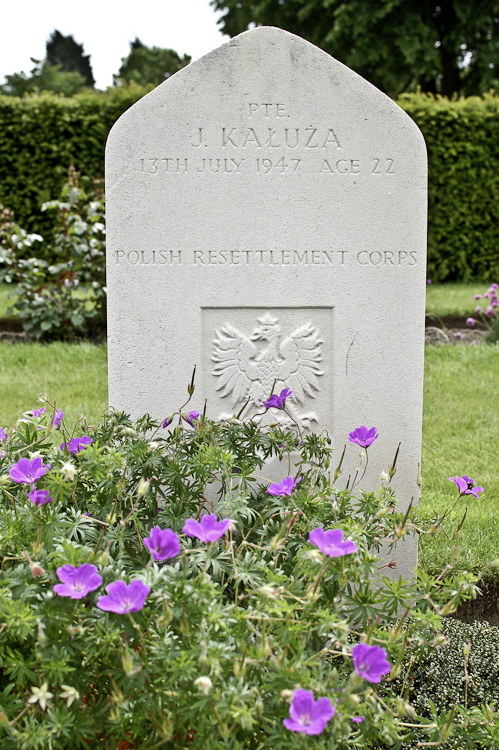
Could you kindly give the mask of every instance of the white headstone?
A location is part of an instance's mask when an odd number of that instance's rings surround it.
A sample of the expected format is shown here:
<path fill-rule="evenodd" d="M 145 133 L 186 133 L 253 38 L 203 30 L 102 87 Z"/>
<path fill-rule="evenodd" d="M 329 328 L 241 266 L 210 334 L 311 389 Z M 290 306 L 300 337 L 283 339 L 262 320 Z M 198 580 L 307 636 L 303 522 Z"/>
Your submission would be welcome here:
<path fill-rule="evenodd" d="M 115 124 L 108 139 L 106 160 L 109 382 L 110 405 L 138 415 L 147 412 L 160 419 L 182 405 L 193 368 L 197 364 L 196 391 L 189 408 L 201 410 L 206 397 L 210 418 L 235 414 L 249 394 L 256 405 L 269 395 L 274 379 L 277 392 L 286 386 L 294 390 L 288 406 L 309 430 L 328 429 L 340 454 L 349 432 L 360 425 L 376 426 L 380 436 L 370 449 L 367 486 L 379 486 L 378 476 L 392 461 L 398 442 L 402 442 L 393 486 L 404 505 L 418 496 L 417 479 L 421 437 L 426 249 L 426 152 L 423 137 L 410 117 L 384 94 L 342 64 L 304 40 L 279 29 L 262 27 L 246 32 L 174 75 L 128 110 Z M 399 556 L 398 573 L 409 574 L 415 560 L 414 542 L 407 541 Z M 356 468 L 358 447 L 349 446 L 342 480 Z"/>

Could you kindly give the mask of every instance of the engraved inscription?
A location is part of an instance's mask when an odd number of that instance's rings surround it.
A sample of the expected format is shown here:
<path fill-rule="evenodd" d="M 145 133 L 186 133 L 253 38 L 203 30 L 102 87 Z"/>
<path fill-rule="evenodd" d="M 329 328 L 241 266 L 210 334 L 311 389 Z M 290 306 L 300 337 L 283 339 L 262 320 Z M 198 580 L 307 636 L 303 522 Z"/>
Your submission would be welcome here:
<path fill-rule="evenodd" d="M 250 333 L 243 332 L 228 322 L 215 332 L 211 359 L 215 364 L 211 374 L 217 379 L 216 389 L 234 410 L 241 406 L 248 398 L 253 406 L 260 408 L 263 400 L 269 395 L 274 383 L 276 393 L 286 386 L 293 391 L 293 398 L 288 401 L 286 406 L 291 415 L 305 427 L 309 428 L 318 421 L 314 411 L 298 413 L 297 405 L 302 408 L 308 400 L 315 398 L 319 387 L 319 380 L 324 374 L 322 367 L 322 340 L 316 327 L 309 322 L 305 322 L 287 334 L 283 333 L 283 326 L 277 317 L 269 312 L 256 319 L 257 324 Z"/>
<path fill-rule="evenodd" d="M 343 136 L 333 122 L 295 127 L 288 106 L 281 102 L 260 102 L 255 100 L 246 102 L 241 114 L 248 120 L 236 126 L 229 123 L 210 127 L 201 124 L 185 133 L 185 144 L 188 154 L 180 157 L 178 153 L 147 155 L 140 159 L 141 172 L 151 177 L 192 174 L 223 175 L 261 175 L 279 178 L 291 176 L 305 172 L 327 175 L 334 175 L 347 179 L 350 174 L 354 182 L 356 175 L 379 175 L 390 176 L 396 174 L 393 158 L 383 156 L 361 159 L 350 153 L 344 154 Z"/>
<path fill-rule="evenodd" d="M 415 266 L 417 262 L 417 251 L 397 250 L 373 251 L 363 250 L 353 254 L 345 250 L 247 250 L 243 249 L 233 250 L 224 249 L 216 250 L 193 250 L 189 253 L 178 250 L 156 250 L 118 250 L 114 252 L 115 264 L 155 266 L 164 266 L 184 264 L 204 267 L 209 266 L 295 266 L 308 267 L 319 266 L 342 267 L 354 262 L 362 266 Z"/>

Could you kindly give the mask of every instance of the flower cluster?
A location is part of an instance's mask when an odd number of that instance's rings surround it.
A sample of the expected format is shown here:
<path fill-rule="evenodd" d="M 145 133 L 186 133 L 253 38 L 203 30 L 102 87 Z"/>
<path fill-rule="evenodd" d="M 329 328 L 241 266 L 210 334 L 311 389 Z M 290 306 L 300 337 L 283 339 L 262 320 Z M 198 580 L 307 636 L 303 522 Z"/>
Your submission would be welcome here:
<path fill-rule="evenodd" d="M 11 467 L 9 473 L 12 480 L 17 483 L 32 485 L 31 492 L 26 493 L 31 502 L 39 506 L 49 503 L 52 499 L 48 491 L 41 490 L 37 490 L 35 486 L 35 482 L 44 476 L 51 468 L 50 464 L 44 465 L 42 457 L 36 457 L 30 460 L 24 457 Z"/>

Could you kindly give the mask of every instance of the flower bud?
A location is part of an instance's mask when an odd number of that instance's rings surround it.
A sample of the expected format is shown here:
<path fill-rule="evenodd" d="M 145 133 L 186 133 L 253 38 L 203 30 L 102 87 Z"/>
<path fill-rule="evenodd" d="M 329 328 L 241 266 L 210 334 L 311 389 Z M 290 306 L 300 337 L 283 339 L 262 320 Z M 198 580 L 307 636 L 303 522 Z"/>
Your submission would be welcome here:
<path fill-rule="evenodd" d="M 199 676 L 194 682 L 194 684 L 199 691 L 200 692 L 205 695 L 209 695 L 213 687 L 212 681 L 209 676 Z"/>
<path fill-rule="evenodd" d="M 137 489 L 137 496 L 139 497 L 143 497 L 147 492 L 149 488 L 150 482 L 153 480 L 149 479 L 140 478 Z"/>
<path fill-rule="evenodd" d="M 238 679 L 244 675 L 245 671 L 245 664 L 239 658 L 235 658 L 234 660 L 233 667 L 234 676 Z"/>
<path fill-rule="evenodd" d="M 39 565 L 35 563 L 31 563 L 31 570 L 32 574 L 35 579 L 41 577 L 45 572 L 45 570 Z"/>
<path fill-rule="evenodd" d="M 305 553 L 304 557 L 318 564 L 323 563 L 324 559 L 323 555 L 317 550 L 309 550 Z"/>
<path fill-rule="evenodd" d="M 360 458 L 364 458 L 366 456 L 366 452 L 364 448 L 361 448 L 360 452 L 359 450 L 359 456 Z"/>
<path fill-rule="evenodd" d="M 152 451 L 158 448 L 159 443 L 155 441 L 151 441 L 148 448 L 148 451 Z"/>
<path fill-rule="evenodd" d="M 265 597 L 271 599 L 277 599 L 279 596 L 279 588 L 274 587 L 268 584 L 262 586 L 258 588 L 258 593 L 262 594 Z"/>
<path fill-rule="evenodd" d="M 5 486 L 9 484 L 11 480 L 9 474 L 4 474 L 0 476 L 0 486 Z"/>
<path fill-rule="evenodd" d="M 384 482 L 388 480 L 388 474 L 384 471 L 383 470 L 380 474 L 380 478 L 382 482 Z"/>
<path fill-rule="evenodd" d="M 445 637 L 442 633 L 438 633 L 435 638 L 434 641 L 435 645 L 444 645 L 448 643 L 448 638 Z"/>
<path fill-rule="evenodd" d="M 470 653 L 471 649 L 471 644 L 472 643 L 468 642 L 463 646 L 463 653 L 465 657 L 468 657 Z"/>
<path fill-rule="evenodd" d="M 291 699 L 293 695 L 293 691 L 292 691 L 288 689 L 285 689 L 281 691 L 281 697 L 286 700 L 291 700 Z"/>

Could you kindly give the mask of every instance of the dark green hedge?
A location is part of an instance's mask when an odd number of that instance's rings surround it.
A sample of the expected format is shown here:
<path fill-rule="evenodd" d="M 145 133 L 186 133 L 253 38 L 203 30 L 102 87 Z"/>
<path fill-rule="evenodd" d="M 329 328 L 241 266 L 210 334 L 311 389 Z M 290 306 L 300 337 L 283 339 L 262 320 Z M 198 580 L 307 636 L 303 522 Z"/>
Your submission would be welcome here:
<path fill-rule="evenodd" d="M 426 139 L 429 157 L 429 196 L 428 275 L 432 280 L 497 280 L 499 275 L 499 97 L 493 94 L 453 102 L 420 94 L 403 96 L 398 102 L 418 124 Z M 41 202 L 58 197 L 70 165 L 74 165 L 82 174 L 94 178 L 103 178 L 105 138 L 115 120 L 148 90 L 132 85 L 121 89 L 86 93 L 67 99 L 48 94 L 22 99 L 0 96 L 0 202 L 15 211 L 18 222 L 28 230 L 46 234 L 50 232 L 50 218 L 40 211 Z"/>
<path fill-rule="evenodd" d="M 491 94 L 454 101 L 419 94 L 402 96 L 399 103 L 416 122 L 422 131 L 427 143 L 429 164 L 428 276 L 434 281 L 479 279 L 485 281 L 499 281 L 499 96 Z"/>
<path fill-rule="evenodd" d="M 105 142 L 110 128 L 120 115 L 153 87 L 147 89 L 132 84 L 122 88 L 99 92 L 82 93 L 70 99 L 51 94 L 22 98 L 0 96 L 0 202 L 15 212 L 16 220 L 23 228 L 45 235 L 52 229 L 52 218 L 39 210 L 43 202 L 58 198 L 62 187 L 67 179 L 69 166 L 73 165 L 84 175 L 93 178 L 103 178 Z"/>

